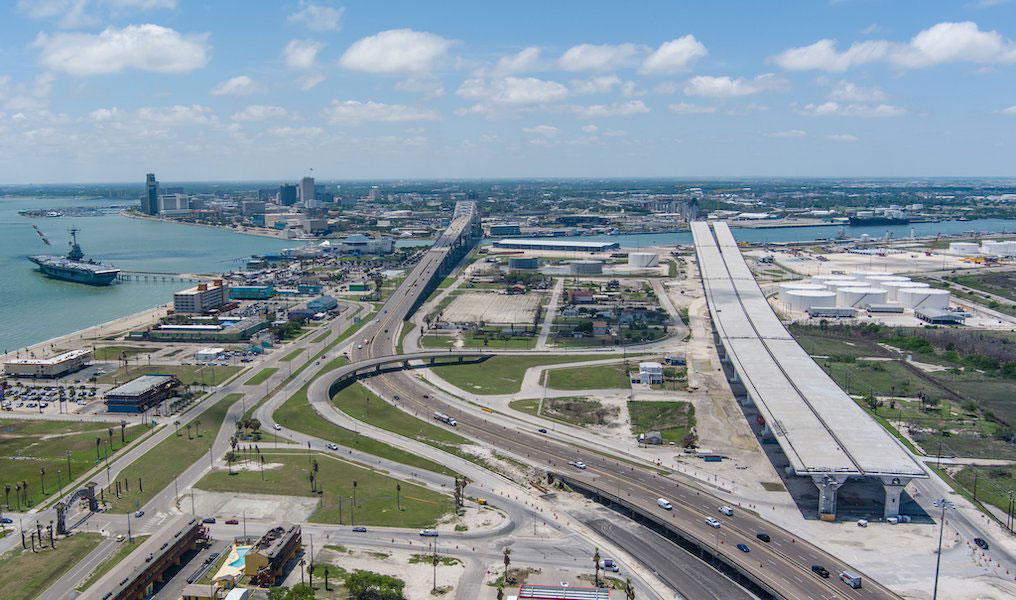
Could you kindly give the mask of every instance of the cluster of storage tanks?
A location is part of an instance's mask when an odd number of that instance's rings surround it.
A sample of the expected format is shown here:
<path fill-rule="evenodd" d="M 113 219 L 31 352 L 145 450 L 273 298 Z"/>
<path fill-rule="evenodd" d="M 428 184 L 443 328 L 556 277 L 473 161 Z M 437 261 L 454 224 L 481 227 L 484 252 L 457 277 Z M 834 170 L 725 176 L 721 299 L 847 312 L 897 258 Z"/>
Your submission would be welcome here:
<path fill-rule="evenodd" d="M 994 241 L 996 240 L 983 240 L 980 244 L 973 242 L 951 242 L 949 245 L 949 253 L 961 256 L 976 256 L 980 255 L 991 256 L 1016 256 L 1016 240 Z"/>
<path fill-rule="evenodd" d="M 811 308 L 832 307 L 846 307 L 863 309 L 871 305 L 897 304 L 906 308 L 947 308 L 950 300 L 950 291 L 932 288 L 926 283 L 911 281 L 909 277 L 895 275 L 883 272 L 856 271 L 846 275 L 821 275 L 813 277 L 810 282 L 788 282 L 780 284 L 779 299 L 791 310 L 804 312 Z"/>

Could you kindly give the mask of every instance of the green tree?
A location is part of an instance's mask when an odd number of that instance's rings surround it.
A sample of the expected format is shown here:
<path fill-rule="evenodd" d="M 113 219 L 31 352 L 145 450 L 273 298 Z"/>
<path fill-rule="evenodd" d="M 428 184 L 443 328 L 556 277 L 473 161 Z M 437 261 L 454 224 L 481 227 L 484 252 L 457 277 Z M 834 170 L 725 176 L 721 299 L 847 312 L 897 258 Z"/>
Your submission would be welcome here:
<path fill-rule="evenodd" d="M 346 587 L 353 599 L 360 600 L 404 600 L 404 590 L 405 582 L 395 577 L 368 571 L 357 571 L 347 577 L 346 582 Z"/>

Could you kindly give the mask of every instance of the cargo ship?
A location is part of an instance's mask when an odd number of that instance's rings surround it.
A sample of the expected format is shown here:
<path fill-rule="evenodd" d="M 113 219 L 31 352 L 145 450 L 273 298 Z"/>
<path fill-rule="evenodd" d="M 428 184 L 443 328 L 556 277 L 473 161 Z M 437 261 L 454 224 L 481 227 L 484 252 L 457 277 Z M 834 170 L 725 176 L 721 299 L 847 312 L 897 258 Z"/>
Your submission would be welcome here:
<path fill-rule="evenodd" d="M 65 256 L 39 255 L 29 257 L 30 260 L 38 265 L 41 272 L 47 276 L 55 279 L 98 286 L 106 286 L 114 282 L 120 272 L 119 268 L 84 259 L 84 254 L 76 240 L 78 229 L 74 228 L 69 230 L 72 236 L 70 252 Z"/>

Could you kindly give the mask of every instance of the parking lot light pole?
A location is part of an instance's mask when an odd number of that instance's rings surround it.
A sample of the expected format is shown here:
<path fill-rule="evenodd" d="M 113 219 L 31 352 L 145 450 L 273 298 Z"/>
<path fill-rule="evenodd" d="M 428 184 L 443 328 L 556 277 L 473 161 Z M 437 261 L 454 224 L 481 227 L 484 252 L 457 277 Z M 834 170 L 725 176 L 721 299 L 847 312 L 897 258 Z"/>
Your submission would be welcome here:
<path fill-rule="evenodd" d="M 937 508 L 941 508 L 940 528 L 936 561 L 936 566 L 932 600 L 937 600 L 937 588 L 940 569 L 942 544 L 945 516 L 945 512 L 948 507 L 950 509 L 955 508 L 955 504 L 943 498 L 932 503 Z"/>

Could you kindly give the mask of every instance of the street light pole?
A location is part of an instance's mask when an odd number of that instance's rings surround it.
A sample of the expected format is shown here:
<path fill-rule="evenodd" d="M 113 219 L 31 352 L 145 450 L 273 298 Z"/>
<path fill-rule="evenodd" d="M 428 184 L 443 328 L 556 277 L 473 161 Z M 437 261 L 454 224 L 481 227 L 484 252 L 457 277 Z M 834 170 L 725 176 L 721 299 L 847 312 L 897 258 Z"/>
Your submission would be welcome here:
<path fill-rule="evenodd" d="M 937 588 L 939 576 L 941 559 L 941 552 L 943 535 L 945 518 L 945 510 L 948 508 L 954 508 L 955 504 L 943 498 L 934 502 L 933 505 L 941 508 L 940 529 L 938 543 L 938 547 L 932 600 L 937 600 Z"/>

